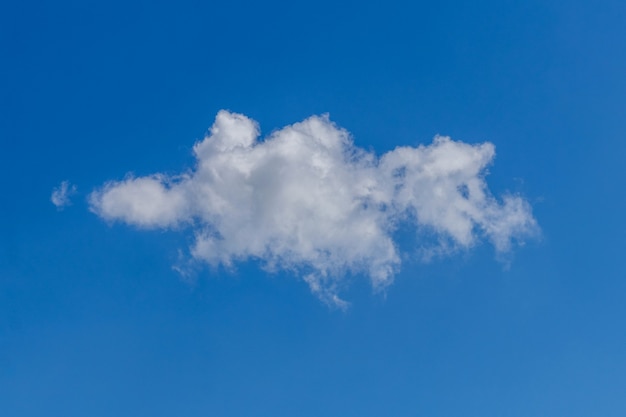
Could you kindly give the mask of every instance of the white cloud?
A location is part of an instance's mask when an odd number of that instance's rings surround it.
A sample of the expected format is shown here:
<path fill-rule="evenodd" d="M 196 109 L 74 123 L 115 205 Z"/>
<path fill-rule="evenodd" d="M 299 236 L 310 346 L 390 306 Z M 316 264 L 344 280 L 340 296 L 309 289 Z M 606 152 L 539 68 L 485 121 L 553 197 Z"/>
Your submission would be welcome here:
<path fill-rule="evenodd" d="M 367 275 L 376 291 L 390 285 L 400 265 L 400 250 L 392 235 L 398 228 L 413 227 L 418 235 L 426 230 L 431 247 L 433 240 L 447 251 L 473 247 L 481 238 L 490 241 L 499 254 L 509 251 L 513 241 L 518 241 L 538 230 L 530 205 L 519 196 L 509 195 L 499 200 L 491 195 L 484 180 L 485 168 L 495 158 L 494 146 L 490 143 L 471 145 L 438 136 L 429 146 L 399 147 L 379 157 L 355 146 L 348 132 L 338 127 L 325 116 L 315 116 L 277 131 L 260 142 L 258 124 L 242 115 L 220 110 L 207 137 L 193 146 L 197 164 L 193 170 L 174 177 L 161 174 L 109 182 L 90 195 L 91 210 L 104 219 L 123 222 L 143 228 L 191 228 L 196 236 L 190 251 L 192 258 L 227 267 L 247 259 L 261 259 L 269 269 L 284 268 L 298 272 L 321 299 L 340 306 L 345 303 L 337 296 L 349 273 Z"/>
<path fill-rule="evenodd" d="M 67 206 L 71 205 L 70 197 L 76 193 L 77 189 L 75 185 L 71 185 L 69 181 L 62 181 L 59 186 L 53 189 L 50 200 L 57 208 L 61 210 Z"/>

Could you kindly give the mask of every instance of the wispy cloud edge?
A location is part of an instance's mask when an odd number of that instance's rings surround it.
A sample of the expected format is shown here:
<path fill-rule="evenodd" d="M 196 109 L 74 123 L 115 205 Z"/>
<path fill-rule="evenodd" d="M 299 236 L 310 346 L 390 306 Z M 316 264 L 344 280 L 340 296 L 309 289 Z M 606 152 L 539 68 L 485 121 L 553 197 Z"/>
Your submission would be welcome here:
<path fill-rule="evenodd" d="M 57 209 L 61 210 L 70 205 L 71 205 L 71 201 L 70 197 L 77 192 L 77 187 L 66 180 L 61 182 L 59 186 L 54 188 L 51 195 L 50 200 L 57 208 Z"/>

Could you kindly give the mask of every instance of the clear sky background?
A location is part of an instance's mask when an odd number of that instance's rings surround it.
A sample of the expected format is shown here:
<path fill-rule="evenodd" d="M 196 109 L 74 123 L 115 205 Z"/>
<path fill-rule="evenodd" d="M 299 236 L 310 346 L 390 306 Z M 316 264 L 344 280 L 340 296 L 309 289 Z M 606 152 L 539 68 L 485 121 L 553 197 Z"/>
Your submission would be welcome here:
<path fill-rule="evenodd" d="M 0 415 L 5 416 L 577 416 L 623 416 L 626 412 L 626 288 L 625 253 L 626 169 L 626 5 L 623 1 L 333 2 L 105 2 L 24 0 L 0 5 L 0 173 Z M 192 145 L 203 138 L 220 108 L 242 113 L 259 122 L 263 135 L 316 114 L 329 113 L 332 120 L 352 133 L 356 145 L 381 155 L 399 146 L 429 144 L 437 133 L 468 143 L 493 142 L 497 155 L 486 179 L 493 195 L 520 194 L 531 205 L 542 235 L 516 247 L 503 263 L 487 241 L 425 264 L 405 250 L 400 271 L 384 294 L 373 292 L 365 277 L 357 276 L 341 295 L 352 304 L 345 312 L 321 302 L 298 275 L 289 271 L 265 272 L 260 261 L 238 262 L 234 270 L 203 268 L 187 283 L 172 267 L 190 244 L 191 231 L 147 230 L 104 220 L 89 210 L 88 195 L 107 181 L 123 179 L 126 174 L 177 173 L 194 166 Z M 59 211 L 49 200 L 53 189 L 66 179 L 78 187 L 70 205 Z"/>

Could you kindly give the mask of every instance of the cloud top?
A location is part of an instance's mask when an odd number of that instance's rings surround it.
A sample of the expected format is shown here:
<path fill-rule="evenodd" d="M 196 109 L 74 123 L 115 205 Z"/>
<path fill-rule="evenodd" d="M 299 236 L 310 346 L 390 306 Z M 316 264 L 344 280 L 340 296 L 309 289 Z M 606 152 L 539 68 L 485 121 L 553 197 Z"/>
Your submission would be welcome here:
<path fill-rule="evenodd" d="M 431 246 L 433 239 L 448 250 L 471 247 L 482 238 L 490 241 L 499 253 L 510 251 L 512 242 L 521 240 L 538 229 L 530 205 L 519 196 L 508 195 L 499 200 L 491 195 L 484 180 L 485 167 L 495 158 L 494 146 L 489 143 L 470 145 L 439 136 L 429 146 L 399 147 L 379 157 L 356 146 L 347 131 L 338 127 L 325 116 L 315 116 L 276 131 L 263 140 L 259 140 L 259 128 L 256 122 L 240 114 L 220 110 L 208 135 L 193 148 L 197 163 L 194 169 L 176 176 L 159 174 L 143 177 L 127 176 L 124 180 L 108 182 L 89 197 L 91 210 L 104 219 L 122 222 L 142 228 L 191 228 L 196 236 L 190 251 L 192 257 L 215 265 L 232 266 L 235 261 L 261 259 L 269 269 L 282 268 L 297 271 L 322 300 L 341 306 L 344 302 L 337 296 L 347 274 L 366 274 L 377 291 L 389 285 L 400 265 L 399 248 L 392 234 L 401 227 L 415 227 L 416 233 L 427 232 Z"/>
<path fill-rule="evenodd" d="M 70 197 L 76 193 L 77 189 L 75 185 L 73 185 L 68 181 L 62 181 L 58 187 L 54 188 L 50 198 L 51 202 L 57 207 L 57 209 L 61 210 L 70 205 L 71 205 Z"/>

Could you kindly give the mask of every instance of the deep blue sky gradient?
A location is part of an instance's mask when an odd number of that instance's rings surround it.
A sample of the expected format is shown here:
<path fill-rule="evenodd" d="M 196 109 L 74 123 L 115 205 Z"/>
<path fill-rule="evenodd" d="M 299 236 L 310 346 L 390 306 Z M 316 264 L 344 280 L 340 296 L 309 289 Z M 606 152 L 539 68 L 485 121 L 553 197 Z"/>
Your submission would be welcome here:
<path fill-rule="evenodd" d="M 0 7 L 0 108 L 0 415 L 5 416 L 560 416 L 623 416 L 626 412 L 626 276 L 623 259 L 625 250 L 626 174 L 626 3 L 617 1 L 530 1 L 457 2 L 131 2 L 38 1 L 4 2 Z M 381 153 L 400 145 L 427 143 L 438 133 L 471 143 L 492 141 L 498 154 L 487 180 L 495 194 L 519 192 L 531 202 L 543 236 L 516 250 L 509 266 L 497 261 L 490 245 L 425 265 L 408 258 L 385 296 L 373 295 L 364 279 L 357 279 L 345 296 L 353 305 L 346 313 L 331 310 L 310 294 L 306 284 L 287 273 L 265 274 L 255 262 L 239 265 L 236 272 L 203 270 L 195 283 L 185 283 L 171 267 L 191 237 L 177 232 L 140 231 L 121 225 L 108 225 L 87 210 L 86 196 L 93 188 L 127 173 L 178 172 L 193 165 L 191 149 L 223 107 L 258 119 L 264 133 L 321 112 L 353 133 L 357 145 Z M 61 180 L 69 180 L 80 189 L 71 207 L 58 212 L 48 199 Z"/>

